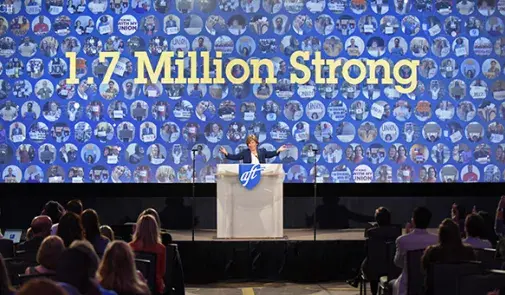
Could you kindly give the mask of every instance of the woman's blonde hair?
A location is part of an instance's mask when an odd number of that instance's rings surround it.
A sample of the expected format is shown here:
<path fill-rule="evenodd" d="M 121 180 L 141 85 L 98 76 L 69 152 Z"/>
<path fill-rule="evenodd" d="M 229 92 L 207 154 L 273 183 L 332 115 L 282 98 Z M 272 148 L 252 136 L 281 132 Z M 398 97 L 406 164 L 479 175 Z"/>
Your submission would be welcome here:
<path fill-rule="evenodd" d="M 58 236 L 52 235 L 54 236 L 49 236 L 45 238 L 41 244 L 39 249 L 37 253 L 37 262 L 45 268 L 49 270 L 56 270 L 57 264 L 61 255 L 65 249 L 64 241 Z"/>
<path fill-rule="evenodd" d="M 130 293 L 139 295 L 150 294 L 148 286 L 143 282 L 138 277 L 134 259 L 134 254 L 131 248 L 126 242 L 118 240 L 108 244 L 98 270 L 98 279 L 102 287 L 112 290 L 120 294 L 123 293 Z"/>
<path fill-rule="evenodd" d="M 137 221 L 135 231 L 133 238 L 133 242 L 140 242 L 141 246 L 144 247 L 154 245 L 161 242 L 161 236 L 159 227 L 155 218 L 151 215 L 140 215 Z"/>
<path fill-rule="evenodd" d="M 246 140 L 246 144 L 249 145 L 249 143 L 251 143 L 253 141 L 257 143 L 259 146 L 259 141 L 255 135 L 253 134 L 251 134 L 247 136 Z"/>

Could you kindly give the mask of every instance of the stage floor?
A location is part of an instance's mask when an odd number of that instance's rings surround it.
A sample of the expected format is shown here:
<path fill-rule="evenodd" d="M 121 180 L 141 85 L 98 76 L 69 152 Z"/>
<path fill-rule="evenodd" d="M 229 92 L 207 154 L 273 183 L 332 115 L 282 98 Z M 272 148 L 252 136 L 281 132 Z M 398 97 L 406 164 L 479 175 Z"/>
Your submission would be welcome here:
<path fill-rule="evenodd" d="M 254 239 L 250 238 L 244 239 L 217 239 L 216 237 L 217 233 L 215 229 L 200 229 L 195 231 L 195 241 L 312 241 L 314 238 L 313 233 L 313 229 L 285 229 L 284 232 L 285 238 L 277 239 L 270 239 L 266 238 Z M 332 230 L 317 230 L 316 235 L 316 240 L 321 241 L 330 241 L 334 240 L 351 241 L 360 241 L 364 240 L 364 228 L 356 228 L 352 229 Z M 192 234 L 191 230 L 184 230 L 176 231 L 170 230 L 169 232 L 172 236 L 173 242 L 182 241 L 192 241 Z M 437 228 L 432 229 L 428 229 L 428 231 L 435 234 L 437 233 Z"/>

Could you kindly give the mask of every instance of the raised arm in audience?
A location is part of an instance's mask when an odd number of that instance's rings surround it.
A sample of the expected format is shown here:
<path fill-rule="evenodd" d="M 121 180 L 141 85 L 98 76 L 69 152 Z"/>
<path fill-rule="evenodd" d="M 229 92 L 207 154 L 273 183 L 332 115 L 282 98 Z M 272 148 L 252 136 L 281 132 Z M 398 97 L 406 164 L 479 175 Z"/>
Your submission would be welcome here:
<path fill-rule="evenodd" d="M 495 224 L 495 231 L 497 236 L 501 237 L 505 236 L 504 216 L 505 200 L 505 196 L 501 196 L 500 201 L 499 201 L 496 213 Z"/>

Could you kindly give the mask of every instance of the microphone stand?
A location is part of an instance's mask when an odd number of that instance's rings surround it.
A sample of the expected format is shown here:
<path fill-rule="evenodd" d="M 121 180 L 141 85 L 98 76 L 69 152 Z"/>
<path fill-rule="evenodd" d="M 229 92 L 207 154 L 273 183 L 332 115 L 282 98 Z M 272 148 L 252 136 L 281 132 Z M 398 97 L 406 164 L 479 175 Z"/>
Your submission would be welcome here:
<path fill-rule="evenodd" d="M 196 157 L 195 152 L 196 154 L 197 149 L 192 149 L 192 198 L 192 216 L 191 220 L 192 224 L 192 242 L 196 241 L 195 240 L 195 208 L 196 204 L 195 199 L 195 192 L 196 186 L 195 188 L 196 169 L 196 165 L 195 161 Z"/>
<path fill-rule="evenodd" d="M 314 162 L 314 181 L 313 185 L 314 189 L 313 204 L 313 237 L 314 241 L 316 241 L 317 223 L 316 209 L 317 205 L 317 153 L 318 151 L 319 150 L 315 149 L 313 150 L 315 159 Z"/>

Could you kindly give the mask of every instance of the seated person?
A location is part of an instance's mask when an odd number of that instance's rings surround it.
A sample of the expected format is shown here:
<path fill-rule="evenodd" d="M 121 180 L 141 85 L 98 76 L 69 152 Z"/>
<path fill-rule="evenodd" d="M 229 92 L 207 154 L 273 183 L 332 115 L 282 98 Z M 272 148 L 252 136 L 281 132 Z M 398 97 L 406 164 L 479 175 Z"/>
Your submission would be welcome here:
<path fill-rule="evenodd" d="M 491 242 L 483 238 L 484 236 L 484 220 L 479 214 L 472 213 L 466 217 L 465 222 L 465 227 L 466 239 L 463 240 L 464 243 L 469 245 L 474 248 L 480 249 L 487 248 L 492 248 Z"/>
<path fill-rule="evenodd" d="M 365 231 L 365 238 L 371 239 L 375 239 L 387 241 L 395 241 L 401 233 L 401 230 L 395 227 L 391 226 L 391 213 L 387 208 L 383 207 L 378 207 L 375 212 L 375 216 L 376 224 L 370 228 Z M 361 265 L 361 271 L 367 278 L 370 282 L 371 291 L 373 295 L 377 294 L 378 288 L 378 282 L 368 275 L 368 260 L 366 256 Z M 355 278 L 347 281 L 351 286 L 356 287 L 358 286 L 359 275 Z"/>
<path fill-rule="evenodd" d="M 427 273 L 431 265 L 435 263 L 448 263 L 468 261 L 472 261 L 476 259 L 474 251 L 470 246 L 464 245 L 461 239 L 458 225 L 452 220 L 447 218 L 443 220 L 439 227 L 438 238 L 439 236 L 439 243 L 435 245 L 430 246 L 426 249 L 422 258 L 422 267 L 425 273 Z M 433 294 L 432 286 L 427 276 L 426 287 L 426 295 Z"/>
<path fill-rule="evenodd" d="M 29 267 L 25 270 L 25 274 L 31 275 L 40 274 L 55 274 L 57 265 L 60 258 L 65 248 L 63 240 L 58 236 L 47 236 L 43 241 L 38 251 L 37 256 L 37 263 L 40 265 L 33 267 Z"/>

